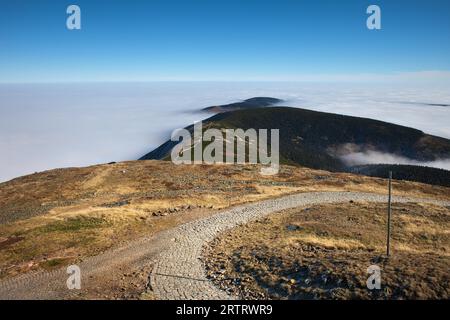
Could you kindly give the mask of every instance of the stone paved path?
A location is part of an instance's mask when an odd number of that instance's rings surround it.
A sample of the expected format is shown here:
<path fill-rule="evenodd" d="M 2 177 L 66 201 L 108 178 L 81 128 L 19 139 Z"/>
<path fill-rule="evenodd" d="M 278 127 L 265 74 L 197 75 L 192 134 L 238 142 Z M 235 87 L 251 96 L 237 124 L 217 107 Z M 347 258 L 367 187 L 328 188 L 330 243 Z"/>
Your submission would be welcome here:
<path fill-rule="evenodd" d="M 82 272 L 82 286 L 89 286 L 89 278 L 100 275 L 104 278 L 104 286 L 109 286 L 111 280 L 104 275 L 117 272 L 117 267 L 121 265 L 129 265 L 141 266 L 153 263 L 154 267 L 150 275 L 149 283 L 156 297 L 160 299 L 236 299 L 215 287 L 206 277 L 204 267 L 200 259 L 203 247 L 207 243 L 211 241 L 221 232 L 269 214 L 290 208 L 324 203 L 341 202 L 346 202 L 350 200 L 363 200 L 375 202 L 386 202 L 388 197 L 374 194 L 343 192 L 314 192 L 285 196 L 281 198 L 243 205 L 222 211 L 210 217 L 188 223 L 173 229 L 165 231 L 154 238 L 145 238 L 132 242 L 121 248 L 108 251 L 103 254 L 89 258 L 80 264 Z M 28 274 L 15 278 L 0 281 L 0 299 L 72 299 L 76 297 L 66 286 L 67 275 L 64 268 L 50 272 L 41 272 Z M 394 197 L 393 201 L 400 202 L 416 201 L 433 203 L 450 206 L 450 202 L 421 199 Z"/>
<path fill-rule="evenodd" d="M 204 299 L 212 300 L 219 299 L 233 299 L 238 298 L 229 295 L 215 286 L 207 279 L 203 264 L 200 259 L 203 246 L 212 240 L 221 232 L 264 216 L 273 213 L 286 209 L 323 203 L 346 202 L 352 200 L 362 200 L 374 202 L 387 202 L 387 196 L 364 193 L 340 192 L 329 192 L 319 193 L 315 192 L 292 195 L 279 198 L 241 206 L 224 211 L 208 218 L 182 225 L 176 229 L 170 247 L 161 253 L 156 262 L 150 277 L 150 282 L 152 289 L 158 298 L 175 300 L 180 299 L 191 299 L 195 300 Z M 399 197 L 395 197 L 393 201 L 398 202 L 419 201 L 419 199 Z M 421 202 L 427 202 L 448 205 L 448 202 L 420 199 Z"/>

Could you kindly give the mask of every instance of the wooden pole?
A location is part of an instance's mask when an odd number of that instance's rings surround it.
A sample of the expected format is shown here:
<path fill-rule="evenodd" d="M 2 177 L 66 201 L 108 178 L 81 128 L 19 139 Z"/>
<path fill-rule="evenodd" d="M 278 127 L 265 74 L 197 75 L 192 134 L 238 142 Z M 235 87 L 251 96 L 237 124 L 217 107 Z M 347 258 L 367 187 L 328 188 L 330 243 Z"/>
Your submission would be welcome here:
<path fill-rule="evenodd" d="M 392 171 L 389 171 L 389 188 L 388 205 L 388 209 L 387 228 L 387 255 L 389 258 L 390 254 L 390 244 L 391 224 L 391 210 L 392 190 Z"/>

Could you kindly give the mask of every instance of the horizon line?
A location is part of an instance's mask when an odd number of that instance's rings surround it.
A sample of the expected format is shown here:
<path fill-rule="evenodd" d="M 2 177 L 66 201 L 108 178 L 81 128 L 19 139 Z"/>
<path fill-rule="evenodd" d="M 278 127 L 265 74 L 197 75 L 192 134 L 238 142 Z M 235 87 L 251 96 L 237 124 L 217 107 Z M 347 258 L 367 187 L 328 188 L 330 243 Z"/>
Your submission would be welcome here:
<path fill-rule="evenodd" d="M 0 84 L 67 84 L 90 83 L 128 83 L 183 82 L 216 82 L 229 83 L 252 82 L 276 82 L 280 83 L 287 82 L 311 83 L 350 82 L 380 83 L 405 82 L 414 83 L 442 81 L 450 83 L 450 70 L 423 70 L 419 71 L 405 71 L 382 73 L 325 73 L 294 75 L 279 75 L 264 77 L 260 76 L 246 77 L 233 77 L 228 75 L 222 78 L 202 78 L 164 77 L 151 79 L 149 78 L 122 79 L 118 78 L 112 79 L 70 79 L 64 80 L 60 79 L 46 80 L 26 80 L 22 81 L 18 80 L 0 80 Z"/>

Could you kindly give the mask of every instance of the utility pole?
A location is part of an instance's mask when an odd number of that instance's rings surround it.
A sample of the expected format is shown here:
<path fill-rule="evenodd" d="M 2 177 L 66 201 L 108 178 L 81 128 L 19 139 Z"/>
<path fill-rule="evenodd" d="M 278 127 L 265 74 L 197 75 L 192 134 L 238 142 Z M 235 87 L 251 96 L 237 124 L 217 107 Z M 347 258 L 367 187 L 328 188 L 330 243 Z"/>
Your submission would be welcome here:
<path fill-rule="evenodd" d="M 389 171 L 389 182 L 388 186 L 389 186 L 388 206 L 387 228 L 387 255 L 389 258 L 390 254 L 390 243 L 391 223 L 391 210 L 392 190 L 392 171 Z"/>

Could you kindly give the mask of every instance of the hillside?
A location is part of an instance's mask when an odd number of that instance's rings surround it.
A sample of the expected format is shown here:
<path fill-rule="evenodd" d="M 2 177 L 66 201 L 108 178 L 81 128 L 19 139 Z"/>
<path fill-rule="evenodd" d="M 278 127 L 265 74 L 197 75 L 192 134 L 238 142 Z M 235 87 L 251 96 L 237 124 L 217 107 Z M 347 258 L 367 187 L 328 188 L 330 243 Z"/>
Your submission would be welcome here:
<path fill-rule="evenodd" d="M 126 241 L 145 235 L 149 236 L 185 222 L 214 214 L 218 209 L 292 193 L 320 191 L 353 191 L 386 194 L 386 180 L 344 173 L 336 173 L 282 165 L 278 175 L 264 177 L 260 175 L 258 165 L 237 166 L 203 165 L 175 165 L 168 161 L 135 161 L 79 168 L 56 169 L 22 177 L 0 184 L 0 278 L 38 269 L 51 269 L 78 261 L 79 257 L 92 256 Z M 449 189 L 412 182 L 394 181 L 395 194 L 426 198 L 450 200 Z"/>
<path fill-rule="evenodd" d="M 245 109 L 249 109 L 273 106 L 274 105 L 283 102 L 283 100 L 275 98 L 267 97 L 254 97 L 240 102 L 223 105 L 214 106 L 206 107 L 201 110 L 204 111 L 214 113 L 220 113 L 232 111 Z"/>
<path fill-rule="evenodd" d="M 244 299 L 286 299 L 367 300 L 446 299 L 450 298 L 448 271 L 450 263 L 448 231 L 450 227 L 450 208 L 442 205 L 418 203 L 395 203 L 392 207 L 395 214 L 392 220 L 395 240 L 392 245 L 390 258 L 385 257 L 386 225 L 386 204 L 356 200 L 337 204 L 310 205 L 281 211 L 222 233 L 204 250 L 203 258 L 209 279 L 223 290 L 230 291 Z M 382 271 L 382 290 L 367 290 L 367 267 L 372 264 L 379 266 Z"/>
<path fill-rule="evenodd" d="M 421 166 L 407 165 L 377 164 L 375 165 L 363 165 L 351 167 L 350 171 L 354 173 L 375 177 L 387 178 L 390 170 L 394 173 L 393 176 L 395 179 L 402 180 L 414 181 L 449 187 L 450 187 L 450 171 L 441 169 Z"/>
<path fill-rule="evenodd" d="M 204 127 L 215 128 L 238 128 L 247 129 L 251 128 L 280 129 L 280 158 L 283 163 L 299 165 L 315 169 L 346 172 L 352 169 L 343 161 L 341 157 L 357 152 L 374 151 L 422 162 L 431 161 L 450 158 L 450 140 L 426 134 L 419 130 L 376 120 L 314 111 L 304 109 L 284 107 L 254 108 L 247 109 L 243 109 L 217 114 L 204 121 Z M 168 159 L 171 149 L 178 143 L 167 141 L 159 147 L 142 157 L 141 159 Z M 419 181 L 435 184 L 435 180 L 425 181 L 421 178 Z M 192 132 L 193 126 L 186 127 Z M 429 172 L 435 170 L 430 167 Z"/>

